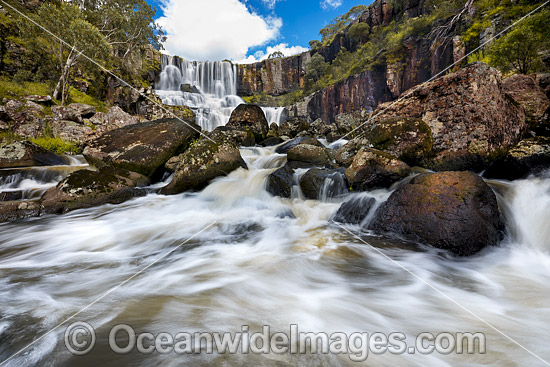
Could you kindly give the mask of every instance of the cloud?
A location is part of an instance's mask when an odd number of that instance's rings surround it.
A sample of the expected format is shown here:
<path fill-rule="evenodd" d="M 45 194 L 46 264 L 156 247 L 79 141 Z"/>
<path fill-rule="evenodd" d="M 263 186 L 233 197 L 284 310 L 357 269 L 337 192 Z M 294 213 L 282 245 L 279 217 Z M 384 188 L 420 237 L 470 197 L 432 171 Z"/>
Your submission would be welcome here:
<path fill-rule="evenodd" d="M 245 64 L 258 62 L 266 59 L 272 54 L 277 51 L 282 53 L 286 57 L 302 53 L 308 51 L 308 49 L 300 46 L 290 46 L 286 43 L 282 43 L 277 45 L 267 47 L 265 51 L 258 51 L 254 54 L 236 61 L 241 64 Z"/>
<path fill-rule="evenodd" d="M 329 8 L 335 9 L 342 5 L 343 1 L 344 0 L 323 0 L 321 3 L 321 7 L 326 10 L 327 9 L 331 9 Z"/>
<path fill-rule="evenodd" d="M 262 0 L 263 3 L 270 9 L 274 9 L 277 2 L 282 1 L 280 0 Z"/>
<path fill-rule="evenodd" d="M 186 0 L 167 0 L 162 3 L 164 16 L 158 19 L 158 23 L 167 31 L 167 40 L 164 45 L 167 53 L 198 61 L 206 60 L 241 59 L 245 58 L 249 48 L 260 46 L 277 38 L 283 23 L 281 19 L 275 16 L 263 17 L 249 10 L 244 3 L 238 0 L 210 0 L 206 1 Z"/>

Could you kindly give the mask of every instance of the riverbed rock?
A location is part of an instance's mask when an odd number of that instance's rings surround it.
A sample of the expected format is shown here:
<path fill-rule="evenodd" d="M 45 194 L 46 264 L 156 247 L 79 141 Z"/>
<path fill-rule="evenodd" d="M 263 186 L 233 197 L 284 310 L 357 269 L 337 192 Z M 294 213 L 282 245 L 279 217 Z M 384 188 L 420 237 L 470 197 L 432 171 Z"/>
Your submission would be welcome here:
<path fill-rule="evenodd" d="M 80 103 L 70 103 L 68 107 L 77 112 L 78 115 L 83 119 L 88 119 L 92 117 L 96 114 L 96 110 L 95 107 L 86 104 Z"/>
<path fill-rule="evenodd" d="M 416 177 L 407 184 L 396 190 L 390 197 L 377 211 L 371 228 L 377 231 L 395 233 L 408 239 L 451 251 L 455 254 L 464 256 L 473 255 L 488 246 L 497 245 L 500 239 L 501 221 L 495 194 L 479 176 L 469 172 L 451 172 L 424 174 Z"/>
<path fill-rule="evenodd" d="M 273 195 L 285 198 L 290 198 L 292 193 L 292 187 L 295 183 L 294 182 L 294 170 L 287 163 L 285 165 L 272 173 L 268 177 L 266 181 L 266 190 Z"/>
<path fill-rule="evenodd" d="M 240 104 L 232 113 L 230 119 L 226 126 L 231 128 L 243 130 L 252 132 L 254 135 L 258 144 L 266 138 L 269 127 L 267 120 L 263 111 L 260 106 L 249 104 Z"/>
<path fill-rule="evenodd" d="M 276 153 L 281 154 L 287 154 L 290 149 L 294 147 L 307 140 L 309 138 L 307 137 L 299 137 L 291 140 L 287 141 L 276 149 Z"/>
<path fill-rule="evenodd" d="M 366 191 L 381 188 L 386 188 L 410 175 L 411 171 L 410 167 L 405 163 L 388 153 L 379 150 L 368 148 L 363 148 L 356 154 L 350 167 L 345 170 L 345 174 L 348 181 L 352 188 L 356 191 Z"/>
<path fill-rule="evenodd" d="M 100 166 L 105 165 L 110 165 L 142 174 L 148 177 L 153 176 L 172 157 L 185 151 L 194 139 L 199 136 L 200 127 L 190 122 L 184 122 L 177 119 L 162 119 L 153 121 L 135 124 L 112 130 L 91 141 L 84 150 L 84 154 L 90 163 Z"/>
<path fill-rule="evenodd" d="M 333 221 L 346 224 L 361 224 L 368 215 L 370 211 L 376 203 L 375 199 L 371 197 L 352 197 L 342 204 L 337 212 L 332 219 Z"/>
<path fill-rule="evenodd" d="M 349 192 L 346 180 L 342 170 L 312 168 L 305 173 L 299 180 L 299 185 L 302 192 L 307 199 L 316 200 L 320 200 L 326 198 L 333 198 L 341 196 L 348 192 Z"/>
<path fill-rule="evenodd" d="M 0 202 L 0 222 L 4 222 L 17 220 L 40 216 L 41 212 L 41 207 L 39 202 L 35 201 L 26 201 L 22 202 L 16 201 L 9 201 L 7 202 Z"/>
<path fill-rule="evenodd" d="M 287 158 L 290 165 L 294 168 L 325 167 L 330 168 L 334 166 L 333 165 L 331 156 L 327 148 L 309 144 L 300 144 L 288 150 Z"/>
<path fill-rule="evenodd" d="M 498 71 L 482 63 L 473 63 L 456 72 L 417 86 L 404 93 L 397 101 L 381 105 L 374 113 L 381 113 L 380 118 L 400 116 L 421 119 L 430 127 L 433 139 L 432 157 L 423 160 L 424 167 L 436 170 L 480 170 L 519 141 L 528 128 L 523 109 L 507 94 Z"/>
<path fill-rule="evenodd" d="M 60 121 L 64 120 L 67 121 L 72 121 L 78 123 L 82 123 L 83 121 L 81 116 L 79 112 L 76 110 L 70 107 L 64 106 L 53 106 L 51 109 L 54 119 Z"/>
<path fill-rule="evenodd" d="M 544 121 L 543 118 L 546 112 L 550 107 L 550 101 L 537 81 L 535 76 L 517 74 L 506 78 L 503 82 L 504 90 L 517 102 L 524 108 L 526 115 L 526 120 L 530 129 L 539 134 L 550 130 L 550 121 Z"/>
<path fill-rule="evenodd" d="M 215 129 L 207 134 L 212 140 L 217 141 L 224 141 L 238 147 L 240 146 L 249 147 L 255 145 L 255 138 L 254 134 L 249 131 L 237 129 L 227 126 L 220 126 Z"/>
<path fill-rule="evenodd" d="M 193 190 L 200 190 L 207 186 L 211 180 L 218 177 L 227 175 L 238 168 L 248 168 L 243 159 L 237 146 L 231 137 L 222 134 L 212 135 L 208 138 L 202 137 L 197 141 L 193 143 L 191 147 L 179 156 L 179 162 L 176 167 L 173 180 L 161 190 L 161 194 L 167 195 L 171 195 Z"/>
<path fill-rule="evenodd" d="M 103 167 L 99 171 L 81 170 L 75 172 L 71 174 L 63 180 L 55 187 L 48 189 L 41 198 L 42 213 L 57 214 L 65 213 L 72 210 L 94 207 L 106 204 L 119 204 L 135 197 L 144 196 L 147 192 L 136 188 L 148 185 L 148 178 L 137 173 L 118 168 L 110 167 Z"/>
<path fill-rule="evenodd" d="M 302 132 L 308 131 L 309 127 L 308 122 L 303 119 L 297 118 L 292 118 L 280 124 L 278 131 L 279 136 L 285 136 L 288 138 L 293 138 Z"/>
<path fill-rule="evenodd" d="M 512 180 L 524 178 L 530 175 L 536 175 L 546 170 L 550 170 L 550 137 L 545 137 L 541 136 L 523 140 L 510 150 L 504 158 L 498 161 L 486 171 L 486 177 Z"/>
<path fill-rule="evenodd" d="M 68 163 L 66 158 L 47 151 L 35 144 L 28 141 L 20 141 L 0 147 L 0 168 L 13 168 L 20 167 L 43 166 L 63 165 Z"/>

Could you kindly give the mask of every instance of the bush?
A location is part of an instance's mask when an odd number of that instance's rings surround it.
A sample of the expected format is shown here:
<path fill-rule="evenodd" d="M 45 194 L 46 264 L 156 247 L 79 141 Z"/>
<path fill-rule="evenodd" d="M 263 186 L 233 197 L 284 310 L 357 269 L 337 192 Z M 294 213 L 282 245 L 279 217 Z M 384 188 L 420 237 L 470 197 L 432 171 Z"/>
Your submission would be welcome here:
<path fill-rule="evenodd" d="M 36 144 L 48 151 L 58 154 L 79 154 L 83 151 L 75 143 L 67 141 L 57 137 L 41 137 L 30 140 Z"/>

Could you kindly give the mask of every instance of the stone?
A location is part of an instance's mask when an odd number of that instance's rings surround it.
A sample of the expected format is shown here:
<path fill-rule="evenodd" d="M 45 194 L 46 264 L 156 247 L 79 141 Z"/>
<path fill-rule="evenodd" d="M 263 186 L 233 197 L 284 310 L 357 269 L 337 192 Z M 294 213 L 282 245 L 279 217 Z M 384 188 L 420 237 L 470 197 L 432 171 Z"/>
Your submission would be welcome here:
<path fill-rule="evenodd" d="M 41 215 L 41 210 L 40 203 L 35 201 L 26 201 L 22 202 L 18 201 L 9 201 L 5 202 L 0 202 L 0 222 L 4 222 L 24 219 L 33 217 L 37 217 Z"/>
<path fill-rule="evenodd" d="M 365 220 L 376 203 L 375 199 L 371 197 L 352 197 L 343 203 L 340 207 L 337 212 L 332 219 L 335 222 L 347 224 L 361 224 Z"/>
<path fill-rule="evenodd" d="M 346 180 L 342 170 L 336 170 L 312 168 L 305 173 L 299 180 L 299 185 L 302 192 L 307 199 L 316 200 L 324 200 L 341 196 L 349 192 Z"/>
<path fill-rule="evenodd" d="M 258 143 L 264 140 L 267 136 L 269 126 L 263 110 L 258 105 L 244 104 L 240 104 L 232 113 L 230 119 L 226 126 L 232 128 L 242 130 L 247 130 L 253 133 Z"/>
<path fill-rule="evenodd" d="M 79 114 L 82 119 L 88 119 L 92 117 L 96 114 L 96 110 L 95 107 L 86 104 L 80 103 L 73 103 L 68 106 L 68 107 L 77 112 L 78 116 Z"/>
<path fill-rule="evenodd" d="M 266 189 L 270 194 L 284 198 L 290 198 L 292 193 L 292 188 L 294 184 L 294 170 L 288 164 L 284 164 L 286 165 L 278 169 L 268 176 L 266 183 Z"/>
<path fill-rule="evenodd" d="M 72 121 L 78 123 L 82 123 L 83 121 L 81 116 L 78 111 L 75 110 L 69 107 L 63 106 L 53 106 L 51 109 L 54 119 L 60 121 L 64 120 L 67 121 Z"/>
<path fill-rule="evenodd" d="M 20 141 L 0 147 L 0 168 L 32 167 L 33 166 L 46 166 L 63 165 L 68 164 L 68 160 L 64 157 L 58 155 L 47 151 L 35 144 L 28 141 Z"/>
<path fill-rule="evenodd" d="M 326 148 L 308 144 L 300 144 L 288 150 L 287 158 L 290 165 L 294 168 L 324 167 L 330 168 L 333 167 L 332 159 L 329 152 Z"/>

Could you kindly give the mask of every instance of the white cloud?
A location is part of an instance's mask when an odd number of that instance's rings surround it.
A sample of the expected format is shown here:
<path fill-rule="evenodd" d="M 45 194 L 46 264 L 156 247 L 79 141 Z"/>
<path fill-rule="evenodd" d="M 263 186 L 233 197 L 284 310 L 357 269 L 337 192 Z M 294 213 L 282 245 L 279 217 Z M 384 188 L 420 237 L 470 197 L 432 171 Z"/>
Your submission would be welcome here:
<path fill-rule="evenodd" d="M 286 57 L 302 53 L 308 51 L 308 49 L 300 46 L 290 46 L 286 43 L 282 43 L 274 46 L 270 46 L 264 51 L 258 51 L 254 54 L 236 61 L 237 63 L 242 64 L 246 64 L 258 62 L 266 59 L 273 53 L 278 51 L 282 53 Z"/>
<path fill-rule="evenodd" d="M 322 8 L 324 9 L 328 9 L 330 8 L 335 9 L 342 5 L 343 1 L 344 0 L 323 0 L 321 3 Z"/>
<path fill-rule="evenodd" d="M 270 9 L 274 9 L 277 2 L 282 0 L 262 0 L 263 3 Z"/>
<path fill-rule="evenodd" d="M 241 59 L 245 58 L 249 48 L 259 46 L 277 38 L 282 25 L 282 20 L 277 17 L 263 17 L 252 12 L 239 0 L 166 0 L 163 4 L 164 17 L 159 18 L 158 22 L 167 32 L 167 40 L 164 45 L 168 54 L 180 56 L 190 60 L 204 60 Z"/>

